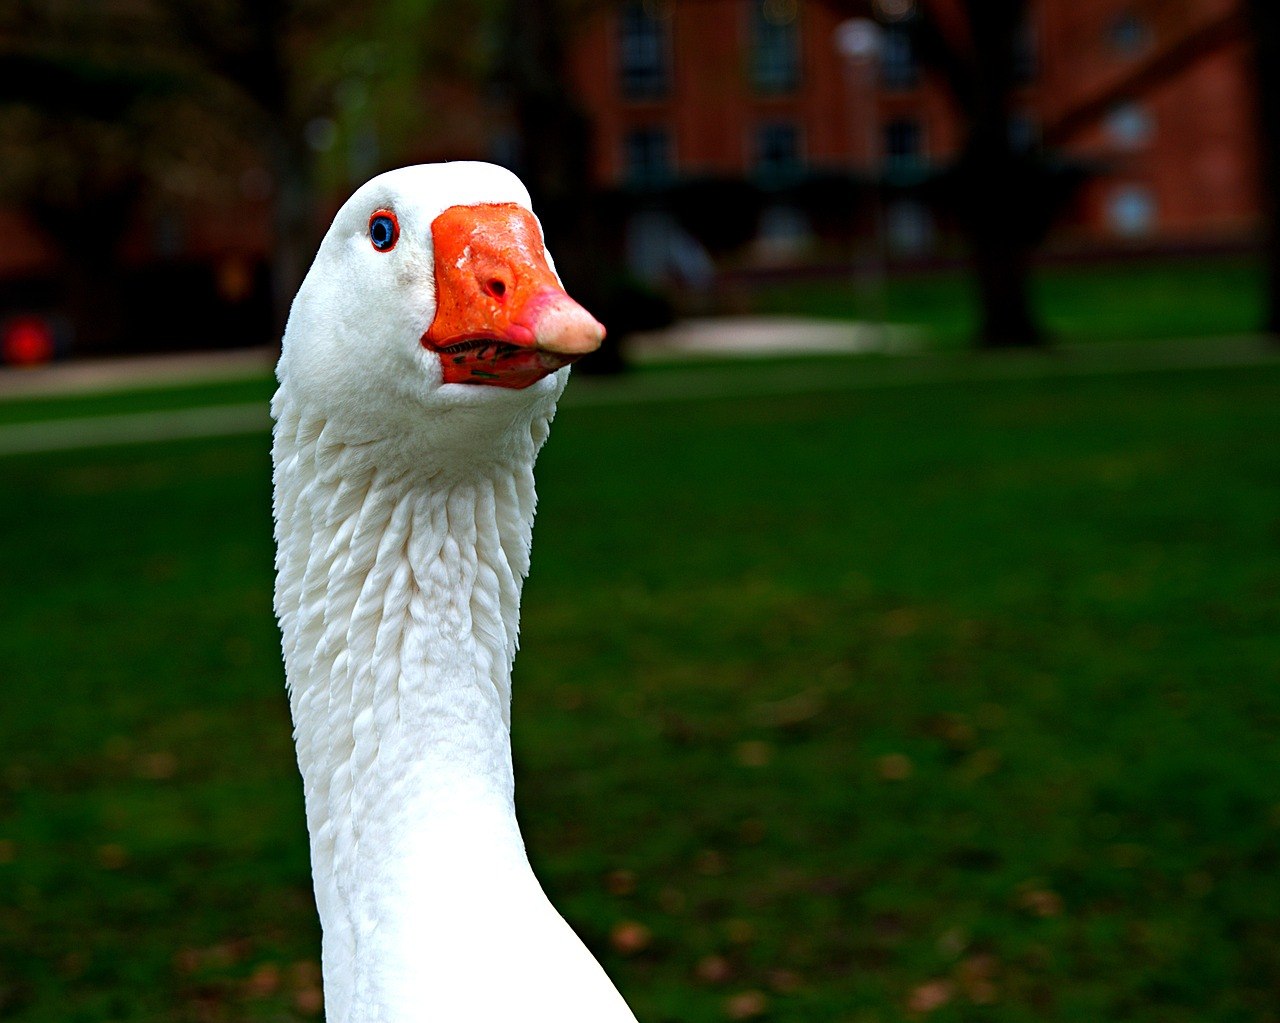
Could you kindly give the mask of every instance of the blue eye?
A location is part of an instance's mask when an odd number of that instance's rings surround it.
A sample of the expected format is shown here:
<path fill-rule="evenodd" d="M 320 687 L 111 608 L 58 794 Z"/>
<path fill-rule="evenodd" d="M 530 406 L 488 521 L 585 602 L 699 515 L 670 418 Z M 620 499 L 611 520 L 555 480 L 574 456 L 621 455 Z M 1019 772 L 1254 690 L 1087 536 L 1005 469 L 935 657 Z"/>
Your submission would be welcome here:
<path fill-rule="evenodd" d="M 398 220 L 393 212 L 384 210 L 379 210 L 372 215 L 369 222 L 369 234 L 373 247 L 379 251 L 385 252 L 393 248 L 398 240 L 399 234 Z"/>

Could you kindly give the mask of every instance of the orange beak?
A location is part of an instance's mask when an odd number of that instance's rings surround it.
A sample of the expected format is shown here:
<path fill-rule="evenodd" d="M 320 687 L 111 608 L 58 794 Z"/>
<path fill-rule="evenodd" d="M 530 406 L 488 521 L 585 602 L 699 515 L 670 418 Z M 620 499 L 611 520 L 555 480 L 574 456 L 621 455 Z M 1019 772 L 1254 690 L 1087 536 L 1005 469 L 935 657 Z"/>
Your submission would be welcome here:
<path fill-rule="evenodd" d="M 606 329 L 565 292 L 547 262 L 539 227 L 531 212 L 515 204 L 452 206 L 436 217 L 431 226 L 435 254 L 436 314 L 421 343 L 440 356 L 445 382 L 484 384 L 522 389 L 599 347 Z"/>

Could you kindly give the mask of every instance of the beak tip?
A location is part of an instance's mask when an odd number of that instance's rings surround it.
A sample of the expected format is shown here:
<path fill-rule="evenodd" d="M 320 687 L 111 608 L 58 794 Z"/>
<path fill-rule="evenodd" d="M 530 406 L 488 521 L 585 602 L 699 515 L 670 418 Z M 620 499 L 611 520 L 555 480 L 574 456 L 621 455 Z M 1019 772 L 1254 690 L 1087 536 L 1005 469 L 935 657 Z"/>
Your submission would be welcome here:
<path fill-rule="evenodd" d="M 581 306 L 565 295 L 551 307 L 544 309 L 538 319 L 535 332 L 537 348 L 558 354 L 577 357 L 591 353 L 599 348 L 606 334 L 606 328 Z"/>

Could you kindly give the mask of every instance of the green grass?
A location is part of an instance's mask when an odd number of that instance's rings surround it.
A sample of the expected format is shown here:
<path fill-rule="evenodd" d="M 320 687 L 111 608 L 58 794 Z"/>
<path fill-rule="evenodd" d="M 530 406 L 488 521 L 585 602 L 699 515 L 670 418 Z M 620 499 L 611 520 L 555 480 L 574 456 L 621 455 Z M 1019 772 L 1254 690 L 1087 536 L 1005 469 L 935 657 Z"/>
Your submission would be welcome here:
<path fill-rule="evenodd" d="M 612 973 L 644 1023 L 715 1021 L 760 1008 L 768 1021 L 843 1023 L 938 1020 L 1276 1023 L 1280 956 L 1280 449 L 1280 365 L 1210 370 L 843 386 L 882 363 L 816 363 L 831 389 L 801 396 L 564 406 L 538 469 L 542 496 L 514 695 L 518 800 L 529 846 L 548 891 Z M 0 1017 L 13 1023 L 312 1019 L 318 937 L 310 895 L 304 825 L 270 602 L 269 466 L 264 436 L 3 459 L 0 765 Z M 736 366 L 725 380 L 768 387 L 777 366 Z M 625 955 L 610 936 L 628 921 L 634 942 Z M 652 386 L 654 375 L 596 387 Z"/>
<path fill-rule="evenodd" d="M 258 401 L 268 402 L 274 388 L 274 381 L 268 374 L 257 374 L 241 380 L 194 384 L 176 387 L 137 389 L 124 388 L 64 397 L 25 397 L 0 400 L 0 426 L 11 424 L 75 417 L 104 416 L 170 410 Z"/>
<path fill-rule="evenodd" d="M 1234 257 L 1202 258 L 1191 260 L 1168 259 L 1083 266 L 1042 267 L 1034 276 L 1033 292 L 1038 310 L 1052 338 L 1065 342 L 1155 340 L 1254 333 L 1262 322 L 1264 297 L 1262 271 L 1256 261 Z M 962 270 L 899 276 L 889 280 L 883 289 L 853 286 L 849 281 L 820 281 L 766 285 L 752 291 L 751 306 L 757 312 L 798 314 L 839 319 L 881 319 L 916 327 L 932 346 L 951 350 L 971 344 L 978 322 L 971 281 Z"/>

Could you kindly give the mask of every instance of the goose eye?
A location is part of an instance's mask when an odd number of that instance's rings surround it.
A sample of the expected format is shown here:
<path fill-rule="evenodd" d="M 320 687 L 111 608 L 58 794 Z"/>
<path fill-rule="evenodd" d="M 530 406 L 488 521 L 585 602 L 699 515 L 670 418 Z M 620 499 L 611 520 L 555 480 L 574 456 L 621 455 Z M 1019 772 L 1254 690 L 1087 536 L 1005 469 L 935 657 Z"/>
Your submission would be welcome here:
<path fill-rule="evenodd" d="M 395 214 L 389 211 L 377 211 L 371 217 L 369 223 L 369 233 L 372 245 L 376 250 L 384 252 L 393 248 L 398 240 L 399 234 L 399 226 Z"/>

